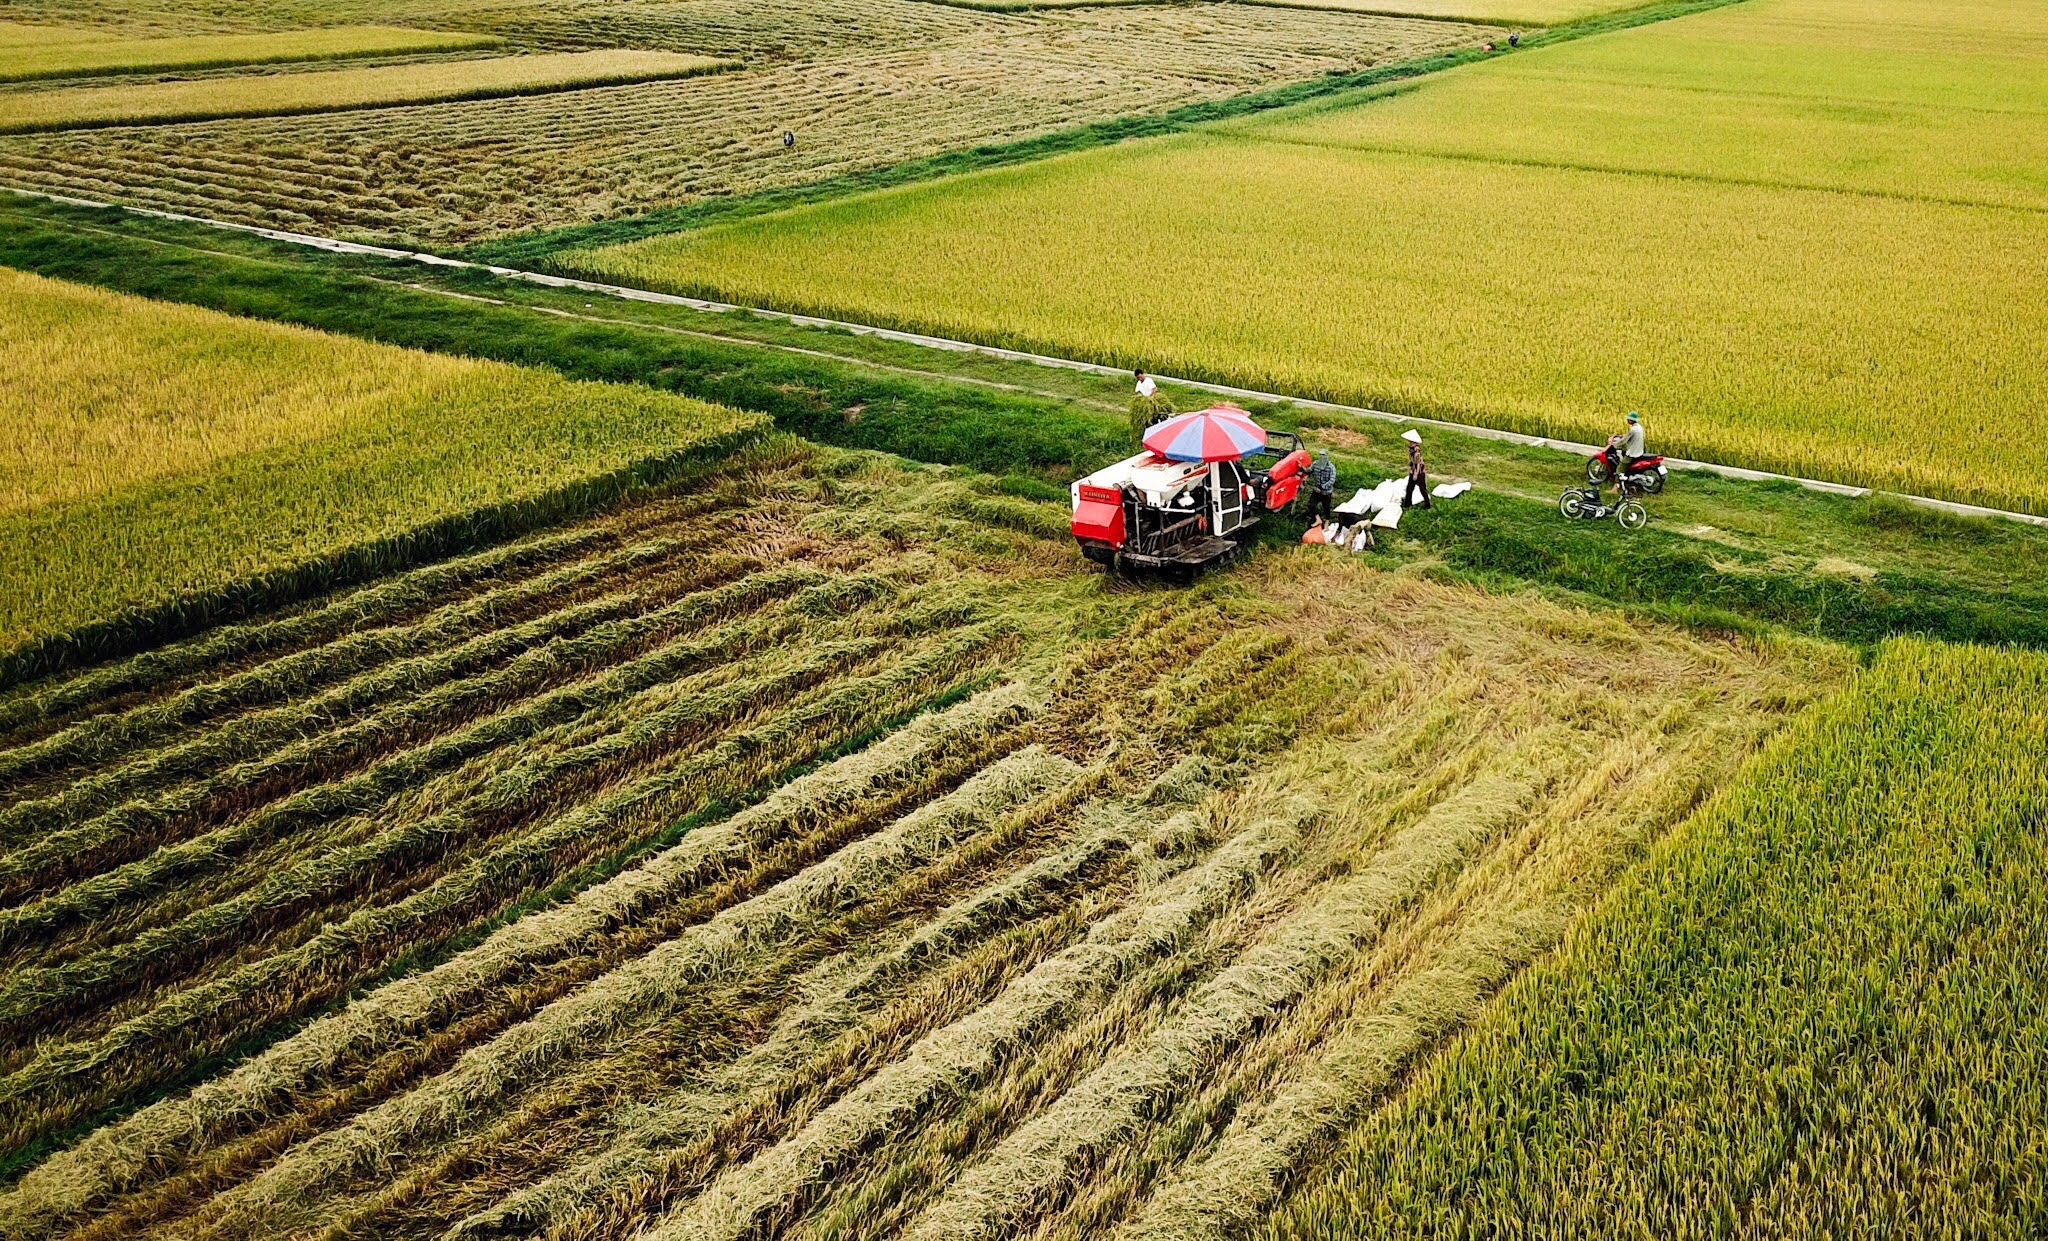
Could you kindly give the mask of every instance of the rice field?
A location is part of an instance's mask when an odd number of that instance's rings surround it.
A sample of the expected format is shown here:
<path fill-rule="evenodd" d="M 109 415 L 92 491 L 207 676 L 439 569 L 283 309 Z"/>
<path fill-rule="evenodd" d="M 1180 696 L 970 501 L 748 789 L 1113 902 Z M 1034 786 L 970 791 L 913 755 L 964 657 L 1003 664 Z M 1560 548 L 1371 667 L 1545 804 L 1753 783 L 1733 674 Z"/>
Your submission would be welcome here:
<path fill-rule="evenodd" d="M 8 549 L 0 579 L 0 657 L 26 642 L 392 540 L 416 540 L 422 527 L 471 521 L 480 510 L 546 510 L 565 489 L 680 457 L 760 428 L 766 419 L 636 387 L 571 382 L 553 374 L 414 351 L 116 294 L 0 268 L 0 336 L 9 342 L 10 364 L 0 371 L 0 544 Z"/>
<path fill-rule="evenodd" d="M 1471 65 L 1347 107 L 1324 106 L 564 256 L 567 266 L 607 279 L 907 327 L 1084 358 L 1583 441 L 1609 433 L 1625 410 L 1642 409 L 1657 451 L 2048 513 L 2048 454 L 2031 435 L 1984 437 L 1984 427 L 2025 427 L 2048 396 L 2048 249 L 2038 107 L 2048 45 L 1987 30 L 1971 44 L 1966 10 L 1899 0 L 1847 10 L 1829 0 L 1751 0 L 1746 4 Z M 1858 51 L 1865 27 L 1886 25 L 1892 9 L 1946 51 L 1937 59 Z M 1826 98 L 1836 66 L 1864 104 Z M 1724 89 L 1711 76 L 1732 60 L 1740 86 Z"/>
<path fill-rule="evenodd" d="M 742 61 L 745 69 L 700 80 L 287 118 L 247 118 L 107 132 L 0 137 L 0 181 L 303 231 L 445 245 L 861 173 L 925 157 L 1219 99 L 1479 43 L 1490 31 L 1466 25 L 1232 4 L 1147 6 L 1012 14 L 979 13 L 916 0 L 811 0 L 768 7 L 736 0 L 694 0 L 689 4 L 606 6 L 601 16 L 568 2 L 472 12 L 439 5 L 322 8 L 323 19 L 452 23 L 505 39 L 508 50 L 571 52 L 625 46 Z"/>
<path fill-rule="evenodd" d="M 1559 956 L 1524 975 L 1456 1046 L 1424 1069 L 1398 1105 L 1370 1115 L 1347 1139 L 1331 1169 L 1260 1231 L 1269 1238 L 1499 1234 L 1707 1236 L 2030 1236 L 2048 1212 L 2043 1175 L 2048 1009 L 2043 1003 L 2048 910 L 2042 879 L 2048 793 L 2048 660 L 2037 653 L 1896 641 L 1844 693 L 1806 715 L 1569 936 Z"/>
<path fill-rule="evenodd" d="M 0 94 L 0 133 L 159 123 L 247 116 L 281 116 L 451 101 L 535 95 L 693 77 L 734 67 L 733 62 L 660 51 L 611 50 L 603 51 L 460 59 L 428 65 L 395 65 L 165 83 Z"/>
<path fill-rule="evenodd" d="M 345 26 L 256 34 L 219 34 L 161 38 L 122 38 L 88 27 L 44 26 L 0 21 L 0 82 L 113 74 L 126 74 L 474 49 L 498 43 L 493 36 L 381 26 Z"/>
<path fill-rule="evenodd" d="M 1060 508 L 999 495 L 982 478 L 767 439 L 710 473 L 576 522 L 0 694 L 0 1147 L 30 1165 L 0 1198 L 0 1232 L 47 1237 L 973 1235 L 1222 1234 L 1253 1218 L 1391 1072 L 1456 1029 L 1617 872 L 1848 667 L 1847 653 L 1818 645 L 1710 640 L 1527 597 L 1503 598 L 1302 551 L 1191 592 L 1111 591 L 1075 567 Z"/>

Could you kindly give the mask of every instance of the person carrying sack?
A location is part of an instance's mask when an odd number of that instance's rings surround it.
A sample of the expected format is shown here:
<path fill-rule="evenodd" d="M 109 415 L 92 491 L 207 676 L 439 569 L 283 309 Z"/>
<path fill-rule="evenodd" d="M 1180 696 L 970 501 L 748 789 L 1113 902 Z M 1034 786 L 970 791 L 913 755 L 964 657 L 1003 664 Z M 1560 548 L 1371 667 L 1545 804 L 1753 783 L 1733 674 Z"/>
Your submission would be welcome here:
<path fill-rule="evenodd" d="M 1429 486 L 1421 446 L 1421 437 L 1417 431 L 1410 429 L 1402 432 L 1402 437 L 1408 444 L 1409 463 L 1407 481 L 1403 493 L 1402 508 L 1417 507 L 1416 493 L 1420 494 L 1419 507 L 1430 508 Z"/>

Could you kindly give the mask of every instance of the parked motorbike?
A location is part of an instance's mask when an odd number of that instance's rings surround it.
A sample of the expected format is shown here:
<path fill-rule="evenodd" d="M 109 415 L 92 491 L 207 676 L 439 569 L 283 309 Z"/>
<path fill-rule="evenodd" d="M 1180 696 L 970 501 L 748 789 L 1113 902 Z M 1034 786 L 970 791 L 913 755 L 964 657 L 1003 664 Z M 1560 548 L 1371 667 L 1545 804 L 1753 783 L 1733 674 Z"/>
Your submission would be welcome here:
<path fill-rule="evenodd" d="M 1599 486 L 1566 488 L 1560 497 L 1559 511 L 1569 519 L 1601 520 L 1613 516 L 1624 529 L 1635 531 L 1646 525 L 1649 517 L 1646 507 L 1632 496 L 1632 492 L 1638 488 L 1647 489 L 1641 480 L 1625 475 L 1618 479 L 1615 503 L 1604 503 L 1602 490 Z"/>

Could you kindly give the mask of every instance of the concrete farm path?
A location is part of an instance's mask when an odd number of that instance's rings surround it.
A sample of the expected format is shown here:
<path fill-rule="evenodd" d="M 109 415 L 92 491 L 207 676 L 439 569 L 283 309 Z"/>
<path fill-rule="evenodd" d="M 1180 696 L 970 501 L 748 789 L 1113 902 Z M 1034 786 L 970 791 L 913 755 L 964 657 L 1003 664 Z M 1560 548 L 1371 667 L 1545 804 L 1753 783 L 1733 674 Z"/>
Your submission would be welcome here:
<path fill-rule="evenodd" d="M 486 273 L 506 279 L 622 300 L 677 306 L 708 313 L 741 313 L 803 327 L 825 328 L 953 353 L 969 353 L 1001 360 L 1106 376 L 1128 375 L 1123 368 L 865 324 L 721 302 L 451 258 L 425 252 L 348 241 L 161 210 L 92 200 L 7 186 L 7 192 L 80 207 L 121 210 L 136 215 L 210 227 L 338 254 L 369 256 Z M 1583 458 L 1598 451 L 1597 446 L 1444 420 L 1418 417 L 1218 383 L 1156 375 L 1163 382 L 1232 399 L 1279 403 L 1422 428 L 1429 428 L 1528 447 L 1551 449 Z M 1875 494 L 1878 489 L 1668 456 L 1668 466 L 1751 482 L 1791 482 L 1808 489 L 1852 498 Z M 672 328 L 677 334 L 709 336 L 781 351 L 825 356 L 878 369 L 956 380 L 982 386 L 1032 392 L 1027 388 L 936 371 L 926 372 L 827 352 Z M 1887 492 L 1902 500 L 1927 509 L 1968 517 L 1996 517 L 2048 528 L 2048 517 L 1906 493 Z M 472 296 L 416 286 L 453 297 Z"/>

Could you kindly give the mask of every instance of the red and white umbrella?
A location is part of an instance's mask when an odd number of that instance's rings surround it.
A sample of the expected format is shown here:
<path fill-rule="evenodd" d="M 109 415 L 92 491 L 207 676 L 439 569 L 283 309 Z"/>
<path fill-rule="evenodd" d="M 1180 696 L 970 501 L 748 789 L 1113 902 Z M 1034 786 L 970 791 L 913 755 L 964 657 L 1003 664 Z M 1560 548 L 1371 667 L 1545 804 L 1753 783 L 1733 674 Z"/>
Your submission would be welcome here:
<path fill-rule="evenodd" d="M 1143 437 L 1144 447 L 1169 460 L 1188 462 L 1237 460 L 1266 446 L 1266 433 L 1243 410 L 1231 405 L 1220 404 L 1205 410 L 1178 415 L 1152 426 Z"/>

